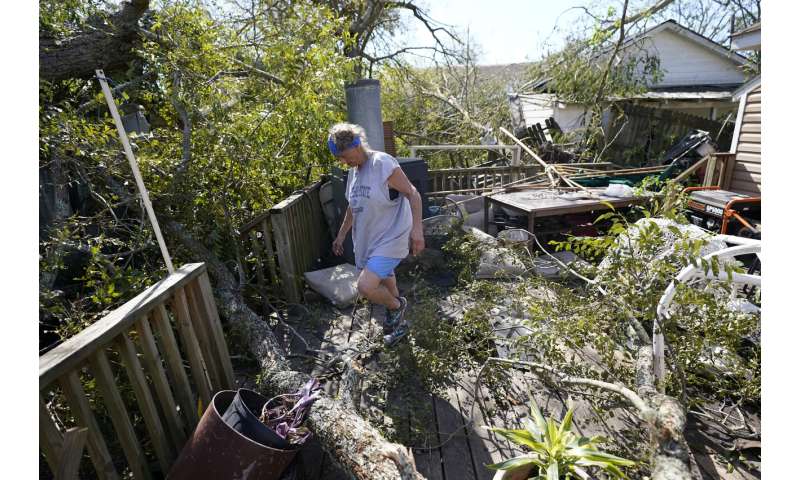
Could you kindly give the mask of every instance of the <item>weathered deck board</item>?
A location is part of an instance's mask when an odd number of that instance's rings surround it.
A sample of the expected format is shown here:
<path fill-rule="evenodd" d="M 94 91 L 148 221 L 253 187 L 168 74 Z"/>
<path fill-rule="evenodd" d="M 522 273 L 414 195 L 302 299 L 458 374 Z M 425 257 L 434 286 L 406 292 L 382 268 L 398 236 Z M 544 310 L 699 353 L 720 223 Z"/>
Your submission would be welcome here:
<path fill-rule="evenodd" d="M 478 479 L 474 466 L 471 452 L 467 437 L 467 432 L 465 425 L 468 421 L 461 414 L 455 389 L 451 388 L 446 392 L 447 399 L 434 396 L 439 431 L 439 435 L 443 443 L 441 449 L 446 478 L 473 479 Z"/>
<path fill-rule="evenodd" d="M 433 397 L 430 397 L 430 413 L 435 422 L 427 432 L 425 444 L 423 448 L 417 448 L 413 450 L 415 462 L 418 470 L 426 479 L 433 480 L 443 480 L 444 478 L 442 463 L 442 458 L 439 446 L 441 440 L 436 427 L 436 410 L 435 412 Z"/>
<path fill-rule="evenodd" d="M 467 439 L 472 456 L 472 463 L 478 479 L 489 480 L 493 477 L 494 471 L 486 468 L 486 465 L 499 462 L 505 459 L 498 450 L 495 439 L 490 431 L 486 429 L 486 422 L 477 406 L 473 410 L 474 398 L 474 378 L 467 377 L 458 384 L 458 388 L 454 389 L 462 417 L 471 422 L 467 430 L 468 437 Z"/>

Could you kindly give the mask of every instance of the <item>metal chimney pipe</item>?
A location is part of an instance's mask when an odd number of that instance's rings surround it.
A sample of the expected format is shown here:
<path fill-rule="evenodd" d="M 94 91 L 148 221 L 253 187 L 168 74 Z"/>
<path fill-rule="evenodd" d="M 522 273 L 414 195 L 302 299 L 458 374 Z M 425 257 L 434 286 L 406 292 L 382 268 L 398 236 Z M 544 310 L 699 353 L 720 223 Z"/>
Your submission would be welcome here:
<path fill-rule="evenodd" d="M 370 79 L 362 79 L 350 84 L 345 87 L 348 122 L 361 125 L 365 130 L 370 147 L 375 150 L 384 151 L 384 135 L 381 111 L 380 84 L 378 80 Z"/>

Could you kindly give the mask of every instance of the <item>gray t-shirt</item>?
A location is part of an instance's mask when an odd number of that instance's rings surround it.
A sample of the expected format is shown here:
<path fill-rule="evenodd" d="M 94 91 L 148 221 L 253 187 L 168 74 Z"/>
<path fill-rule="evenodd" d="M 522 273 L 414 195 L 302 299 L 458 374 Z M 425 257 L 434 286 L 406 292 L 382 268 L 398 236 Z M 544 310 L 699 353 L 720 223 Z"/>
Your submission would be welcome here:
<path fill-rule="evenodd" d="M 409 200 L 401 194 L 391 201 L 387 181 L 395 168 L 400 168 L 397 160 L 389 154 L 377 151 L 370 151 L 366 160 L 361 166 L 351 168 L 348 173 L 346 194 L 353 216 L 352 234 L 356 265 L 359 269 L 363 268 L 370 257 L 377 256 L 396 258 L 405 258 L 409 252 L 409 242 L 412 225 L 412 215 Z"/>

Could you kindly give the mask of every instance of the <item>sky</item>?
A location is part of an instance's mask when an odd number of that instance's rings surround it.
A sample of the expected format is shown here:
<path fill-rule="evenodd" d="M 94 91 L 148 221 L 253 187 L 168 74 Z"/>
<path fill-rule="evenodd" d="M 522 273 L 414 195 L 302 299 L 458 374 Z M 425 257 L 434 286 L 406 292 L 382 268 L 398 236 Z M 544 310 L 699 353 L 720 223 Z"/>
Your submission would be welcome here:
<path fill-rule="evenodd" d="M 469 30 L 469 37 L 481 47 L 483 53 L 478 60 L 478 64 L 485 65 L 515 63 L 533 61 L 542 58 L 548 40 L 554 46 L 561 45 L 561 33 L 552 34 L 557 20 L 560 27 L 568 29 L 570 20 L 581 14 L 576 10 L 565 11 L 577 5 L 585 5 L 591 2 L 570 0 L 563 1 L 543 0 L 426 0 L 418 3 L 426 6 L 430 15 L 434 20 L 454 26 L 463 33 Z M 421 22 L 414 22 L 416 29 L 414 33 L 415 44 L 430 45 L 431 36 Z"/>

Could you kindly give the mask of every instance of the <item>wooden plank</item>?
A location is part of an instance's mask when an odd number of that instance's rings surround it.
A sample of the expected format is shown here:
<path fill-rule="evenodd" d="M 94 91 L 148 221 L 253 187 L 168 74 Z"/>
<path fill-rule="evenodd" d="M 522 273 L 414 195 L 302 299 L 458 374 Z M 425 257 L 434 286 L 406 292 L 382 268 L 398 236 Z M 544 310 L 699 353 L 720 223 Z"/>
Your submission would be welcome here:
<path fill-rule="evenodd" d="M 175 291 L 172 301 L 172 309 L 175 314 L 176 324 L 181 341 L 188 357 L 193 379 L 202 402 L 203 409 L 210 404 L 211 398 L 211 389 L 206 371 L 202 354 L 200 348 L 189 313 L 187 299 L 183 291 L 179 289 Z"/>
<path fill-rule="evenodd" d="M 717 161 L 717 156 L 710 155 L 706 166 L 704 179 L 702 185 L 707 186 L 711 186 L 716 184 L 713 182 L 716 171 Z"/>
<path fill-rule="evenodd" d="M 135 479 L 148 479 L 152 478 L 147 465 L 147 460 L 137 439 L 121 396 L 117 388 L 110 364 L 104 350 L 100 349 L 90 357 L 90 365 L 99 390 L 103 398 L 128 463 Z"/>
<path fill-rule="evenodd" d="M 127 331 L 138 318 L 154 308 L 170 296 L 173 289 L 181 287 L 205 271 L 205 265 L 202 263 L 186 264 L 171 275 L 155 284 L 93 324 L 50 351 L 39 357 L 39 385 L 40 391 L 65 373 L 74 369 L 86 360 L 99 348 L 108 343 L 122 331 Z"/>
<path fill-rule="evenodd" d="M 196 399 L 193 393 L 185 370 L 182 357 L 170 323 L 168 314 L 164 306 L 160 305 L 157 309 L 152 312 L 152 317 L 166 361 L 167 369 L 176 393 L 184 417 L 191 431 L 198 422 L 197 404 Z"/>
<path fill-rule="evenodd" d="M 256 232 L 252 232 L 249 236 L 249 241 L 252 248 L 255 259 L 255 272 L 260 295 L 264 295 L 262 292 L 266 291 L 266 284 L 263 265 L 264 259 L 260 241 Z"/>
<path fill-rule="evenodd" d="M 222 383 L 221 376 L 219 372 L 219 362 L 211 345 L 208 330 L 208 322 L 204 319 L 198 304 L 199 300 L 195 294 L 195 292 L 189 283 L 182 290 L 185 296 L 188 308 L 190 321 L 199 345 L 204 366 L 209 378 L 209 389 L 212 395 L 216 392 L 219 387 Z"/>
<path fill-rule="evenodd" d="M 99 479 L 115 480 L 119 478 L 97 421 L 93 413 L 77 372 L 72 370 L 66 376 L 61 378 L 60 382 L 71 411 L 76 418 L 78 425 L 86 427 L 88 431 L 88 447 L 91 459 Z"/>
<path fill-rule="evenodd" d="M 413 453 L 417 469 L 427 480 L 443 480 L 445 477 L 443 471 L 443 465 L 439 445 L 443 439 L 438 435 L 438 423 L 436 423 L 436 411 L 434 407 L 434 403 L 433 396 L 430 396 L 431 401 L 430 406 L 434 423 L 431 427 L 431 434 L 428 439 L 428 444 L 423 448 L 414 449 Z"/>
<path fill-rule="evenodd" d="M 294 251 L 291 247 L 291 233 L 288 225 L 286 216 L 282 210 L 273 207 L 271 211 L 273 230 L 275 236 L 277 253 L 280 272 L 283 285 L 283 290 L 288 301 L 296 303 L 300 300 L 300 293 L 296 281 L 297 274 L 295 267 Z"/>
<path fill-rule="evenodd" d="M 168 472 L 170 466 L 175 458 L 173 450 L 170 446 L 165 433 L 161 419 L 152 396 L 134 345 L 127 334 L 123 332 L 117 340 L 117 347 L 133 390 L 146 427 L 150 435 L 157 459 L 161 468 L 164 473 Z"/>
<path fill-rule="evenodd" d="M 175 451 L 180 451 L 187 438 L 182 420 L 176 409 L 176 403 L 165 372 L 162 365 L 162 360 L 157 348 L 153 334 L 147 317 L 141 317 L 135 326 L 138 333 L 143 354 L 142 358 L 159 400 L 172 443 Z"/>
<path fill-rule="evenodd" d="M 232 366 L 230 354 L 222 328 L 221 322 L 214 298 L 208 274 L 204 273 L 197 278 L 196 285 L 200 293 L 198 297 L 202 299 L 205 317 L 209 323 L 209 331 L 211 334 L 211 342 L 216 352 L 218 360 L 221 368 L 223 381 L 221 388 L 226 389 L 235 389 L 235 379 Z"/>
<path fill-rule="evenodd" d="M 274 286 L 278 286 L 279 282 L 275 262 L 275 252 L 272 243 L 271 224 L 265 219 L 261 224 L 262 239 L 263 241 L 266 254 L 266 259 L 271 281 Z"/>
<path fill-rule="evenodd" d="M 467 436 L 464 426 L 465 421 L 461 416 L 457 407 L 455 407 L 447 400 L 434 396 L 434 400 L 439 436 L 443 443 L 441 450 L 442 459 L 446 478 L 469 479 L 475 479 L 476 475 L 466 440 Z"/>
<path fill-rule="evenodd" d="M 84 427 L 74 427 L 67 430 L 64 436 L 63 447 L 60 456 L 60 464 L 55 474 L 55 480 L 78 480 L 78 472 L 87 438 L 88 429 Z"/>
<path fill-rule="evenodd" d="M 40 393 L 39 398 L 39 445 L 52 472 L 57 472 L 59 467 L 59 459 L 63 444 L 63 440 L 62 435 L 48 411 L 44 401 Z"/>
<path fill-rule="evenodd" d="M 503 460 L 496 450 L 490 450 L 485 443 L 478 430 L 485 430 L 479 411 L 476 408 L 476 414 L 474 418 L 471 417 L 472 398 L 473 392 L 465 390 L 460 384 L 448 391 L 452 405 L 458 406 L 460 415 L 470 424 L 466 429 L 467 441 L 476 478 L 480 480 L 491 480 L 495 472 L 485 466 Z M 485 434 L 491 433 L 486 430 Z"/>

